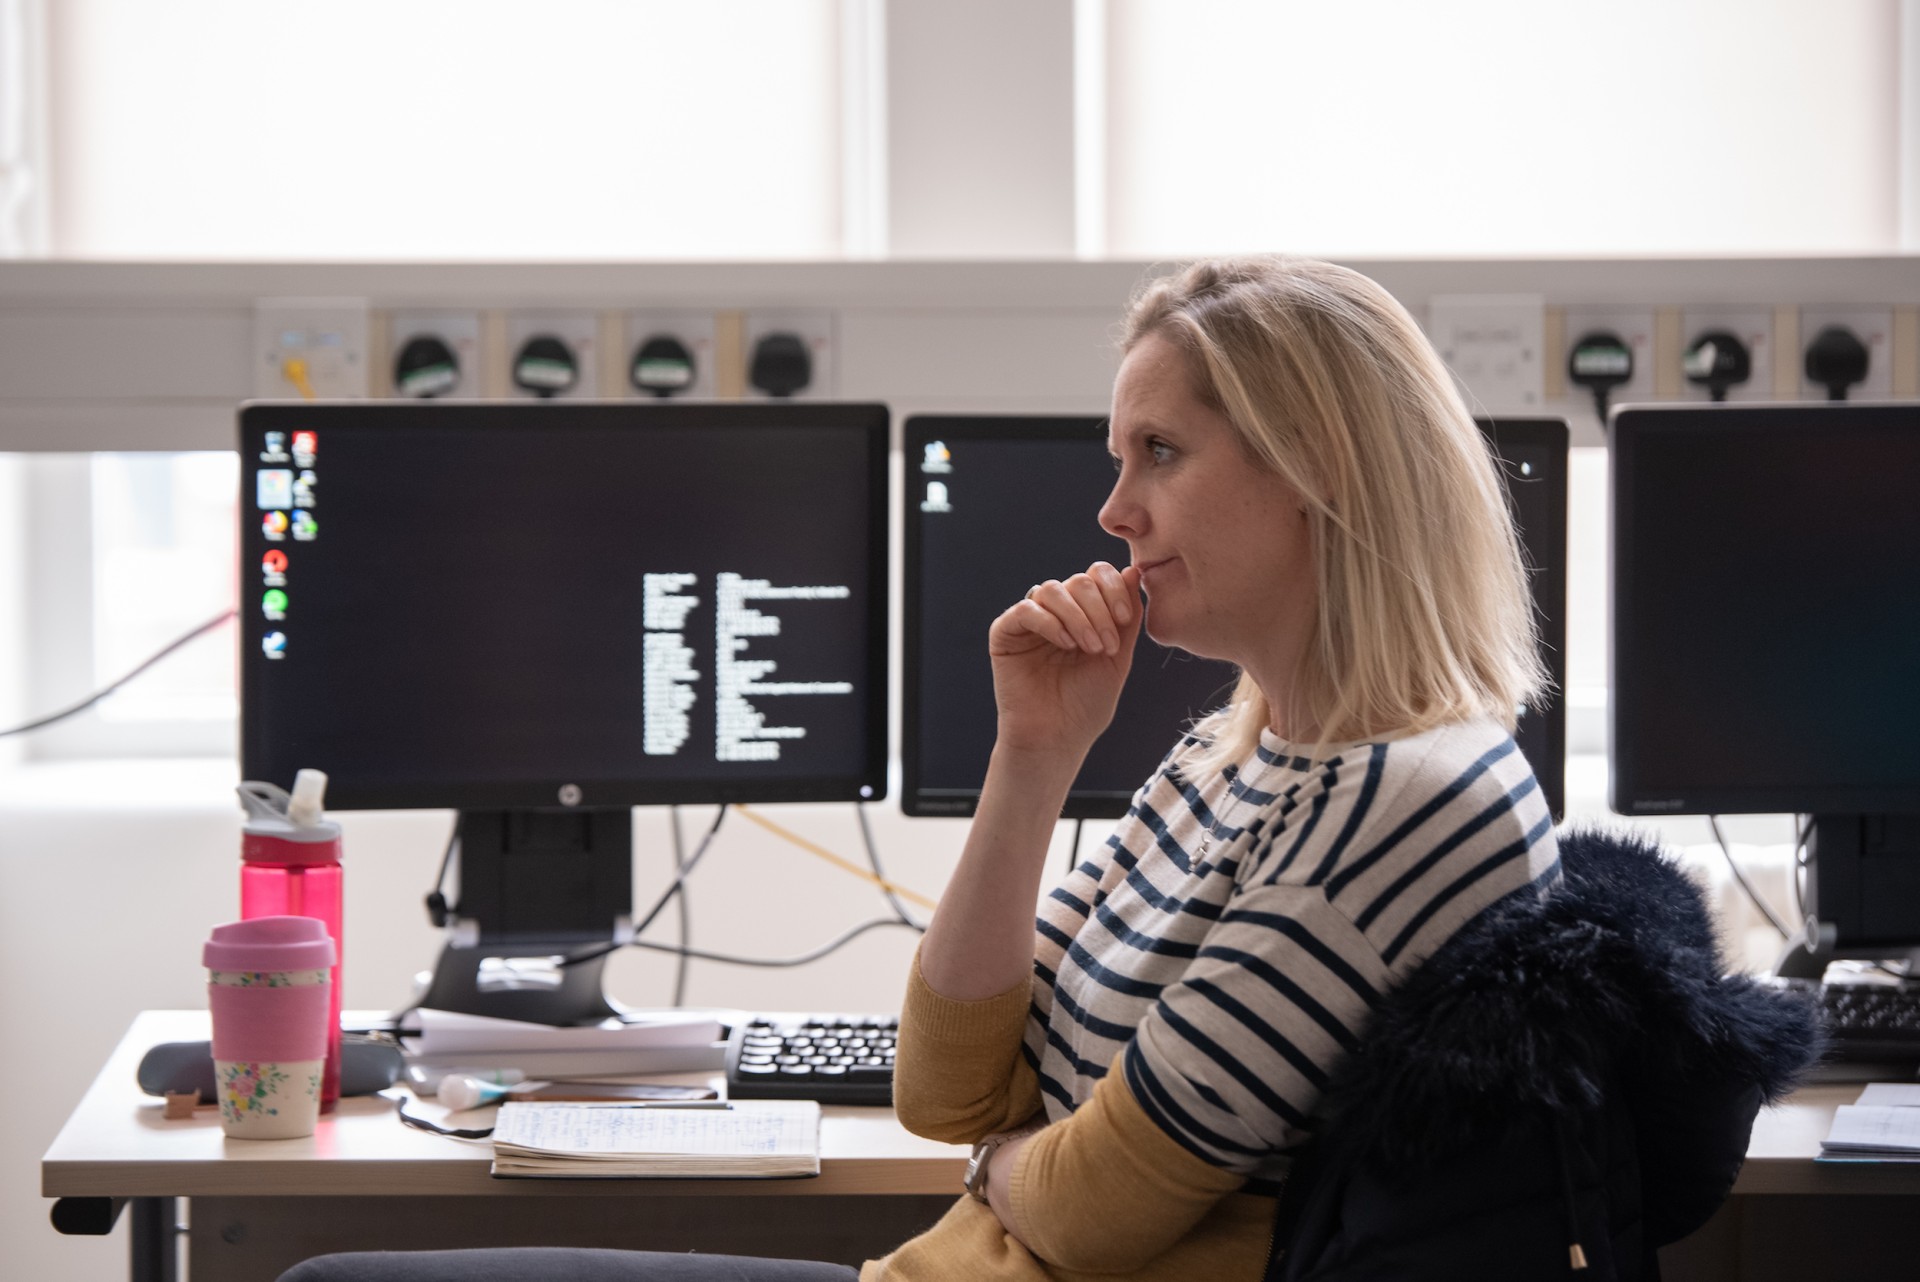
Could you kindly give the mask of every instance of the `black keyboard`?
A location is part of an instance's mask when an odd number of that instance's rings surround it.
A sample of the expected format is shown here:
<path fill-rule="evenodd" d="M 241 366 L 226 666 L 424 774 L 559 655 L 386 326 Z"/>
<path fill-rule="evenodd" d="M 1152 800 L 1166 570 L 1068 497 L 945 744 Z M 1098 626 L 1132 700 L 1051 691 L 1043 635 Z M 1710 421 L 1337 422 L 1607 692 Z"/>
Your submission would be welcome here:
<path fill-rule="evenodd" d="M 1920 985 L 1817 984 L 1821 1014 L 1831 1046 L 1828 1058 L 1835 1061 L 1920 1061 Z"/>
<path fill-rule="evenodd" d="M 823 1104 L 890 1105 L 898 1018 L 888 1015 L 815 1014 L 755 1017 L 733 1029 L 727 1047 L 725 1064 L 728 1094 L 730 1098 L 815 1099 Z"/>

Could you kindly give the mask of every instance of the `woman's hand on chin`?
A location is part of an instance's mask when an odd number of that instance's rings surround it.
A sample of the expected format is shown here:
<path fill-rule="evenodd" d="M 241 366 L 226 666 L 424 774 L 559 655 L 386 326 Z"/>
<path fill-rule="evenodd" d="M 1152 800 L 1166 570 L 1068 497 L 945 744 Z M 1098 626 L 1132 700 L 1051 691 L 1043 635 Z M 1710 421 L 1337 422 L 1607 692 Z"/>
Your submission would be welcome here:
<path fill-rule="evenodd" d="M 988 632 L 998 714 L 998 747 L 1019 753 L 1084 753 L 1110 722 L 1130 666 L 1143 615 L 1137 569 L 1118 570 L 1104 560 L 1073 576 L 1040 584 L 996 619 Z"/>

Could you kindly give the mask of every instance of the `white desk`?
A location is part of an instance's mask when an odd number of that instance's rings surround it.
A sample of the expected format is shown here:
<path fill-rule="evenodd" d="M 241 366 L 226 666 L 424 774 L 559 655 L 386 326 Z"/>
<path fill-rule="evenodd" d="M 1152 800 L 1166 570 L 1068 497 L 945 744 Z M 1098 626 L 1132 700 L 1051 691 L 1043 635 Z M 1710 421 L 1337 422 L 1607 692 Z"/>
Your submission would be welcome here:
<path fill-rule="evenodd" d="M 192 1199 L 189 1243 L 194 1282 L 263 1277 L 322 1249 L 420 1247 L 528 1243 L 692 1249 L 849 1260 L 882 1253 L 942 1214 L 958 1195 L 967 1149 L 912 1137 L 885 1108 L 828 1107 L 822 1120 L 820 1176 L 798 1180 L 494 1180 L 490 1144 L 430 1135 L 399 1123 L 391 1097 L 345 1098 L 309 1138 L 278 1141 L 228 1140 L 210 1107 L 189 1120 L 165 1120 L 162 1102 L 139 1092 L 134 1070 L 150 1045 L 207 1037 L 205 1012 L 162 1011 L 138 1016 L 42 1160 L 42 1193 L 61 1199 Z M 136 1204 L 135 1277 L 170 1278 L 161 1245 L 170 1239 L 171 1205 Z M 445 1111 L 396 1089 L 389 1096 L 407 1095 L 410 1112 L 438 1120 Z M 455 1116 L 483 1127 L 488 1114 Z"/>
<path fill-rule="evenodd" d="M 42 1160 L 42 1192 L 53 1199 L 136 1199 L 135 1278 L 169 1279 L 174 1199 L 192 1198 L 189 1243 L 194 1282 L 269 1277 L 298 1259 L 330 1249 L 555 1244 L 790 1255 L 852 1262 L 883 1253 L 942 1214 L 957 1196 L 966 1150 L 910 1136 L 886 1109 L 835 1107 L 824 1111 L 820 1177 L 806 1180 L 493 1180 L 489 1145 L 430 1135 L 401 1125 L 388 1098 L 348 1099 L 305 1140 L 227 1141 L 211 1108 L 186 1121 L 165 1121 L 161 1102 L 139 1092 L 134 1070 L 149 1045 L 206 1037 L 205 1012 L 146 1012 L 135 1021 Z M 1836 1107 L 1857 1097 L 1858 1086 L 1812 1087 L 1759 1117 L 1734 1197 L 1702 1232 L 1662 1254 L 1668 1282 L 1701 1279 L 1905 1278 L 1920 1275 L 1920 1165 L 1819 1165 L 1813 1161 Z M 438 1119 L 441 1110 L 409 1099 L 413 1111 Z"/>

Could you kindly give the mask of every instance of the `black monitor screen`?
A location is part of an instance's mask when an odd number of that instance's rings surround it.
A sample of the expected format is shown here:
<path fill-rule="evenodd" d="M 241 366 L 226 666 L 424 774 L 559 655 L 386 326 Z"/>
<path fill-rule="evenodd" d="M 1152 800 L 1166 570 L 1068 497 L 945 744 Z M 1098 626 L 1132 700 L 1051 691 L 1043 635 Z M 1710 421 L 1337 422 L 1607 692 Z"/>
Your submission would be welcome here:
<path fill-rule="evenodd" d="M 909 815 L 970 815 L 978 800 L 997 725 L 985 633 L 992 620 L 1036 581 L 1064 576 L 1100 558 L 1126 566 L 1127 544 L 1101 530 L 1095 517 L 1115 482 L 1103 417 L 971 417 L 924 415 L 905 422 L 905 657 L 902 736 L 903 808 Z M 1530 562 L 1544 648 L 1557 685 L 1546 707 L 1523 715 L 1518 738 L 1557 816 L 1563 807 L 1564 706 L 1557 689 L 1564 678 L 1567 427 L 1562 420 L 1482 422 L 1501 462 Z M 1117 817 L 1187 725 L 1225 702 L 1236 680 L 1233 666 L 1160 646 L 1143 633 L 1111 727 L 1093 747 L 1062 812 L 1069 817 Z"/>
<path fill-rule="evenodd" d="M 1505 481 L 1512 514 L 1528 570 L 1542 659 L 1552 682 L 1534 706 L 1520 710 L 1515 739 L 1539 780 L 1556 822 L 1564 816 L 1567 553 L 1569 428 L 1563 419 L 1477 419 Z"/>
<path fill-rule="evenodd" d="M 366 403 L 250 405 L 241 411 L 242 761 L 245 777 L 287 783 L 302 766 L 330 774 L 329 804 L 345 807 L 510 807 L 772 800 L 834 800 L 881 796 L 885 787 L 887 410 L 881 406 Z"/>
<path fill-rule="evenodd" d="M 1920 407 L 1905 404 L 1621 410 L 1613 425 L 1613 585 L 1612 764 L 1614 809 L 1630 814 L 1738 812 L 1920 812 L 1920 533 Z"/>
<path fill-rule="evenodd" d="M 995 738 L 996 717 L 986 638 L 992 620 L 1037 581 L 1065 577 L 1102 558 L 1124 568 L 1130 561 L 1126 543 L 1102 531 L 1095 517 L 1115 482 L 1103 417 L 988 417 L 914 416 L 905 423 L 906 502 L 905 655 L 902 744 L 903 809 L 912 816 L 965 815 L 973 812 Z M 1225 702 L 1236 680 L 1233 666 L 1160 646 L 1142 631 L 1113 722 L 1093 747 L 1068 796 L 1067 817 L 1118 817 L 1188 724 Z"/>

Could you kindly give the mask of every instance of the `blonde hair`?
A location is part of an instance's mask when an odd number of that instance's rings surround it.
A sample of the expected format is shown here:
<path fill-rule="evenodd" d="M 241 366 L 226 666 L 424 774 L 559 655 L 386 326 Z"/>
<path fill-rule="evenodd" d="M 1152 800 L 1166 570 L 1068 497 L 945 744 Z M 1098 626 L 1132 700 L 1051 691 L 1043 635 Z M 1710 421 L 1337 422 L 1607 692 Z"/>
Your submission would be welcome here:
<path fill-rule="evenodd" d="M 1331 263 L 1283 256 L 1206 260 L 1140 286 L 1128 310 L 1120 345 L 1126 350 L 1157 334 L 1186 352 L 1196 395 L 1231 421 L 1253 463 L 1271 469 L 1298 491 L 1305 505 L 1317 581 L 1315 632 L 1294 679 L 1287 723 L 1315 726 L 1314 757 L 1343 741 L 1410 734 L 1453 721 L 1487 715 L 1513 730 L 1521 706 L 1546 688 L 1523 559 L 1496 464 L 1443 363 L 1406 310 L 1372 279 Z M 1250 752 L 1273 715 L 1260 689 L 1243 673 L 1230 703 L 1197 728 L 1210 745 L 1191 761 L 1195 769 L 1217 768 Z"/>

